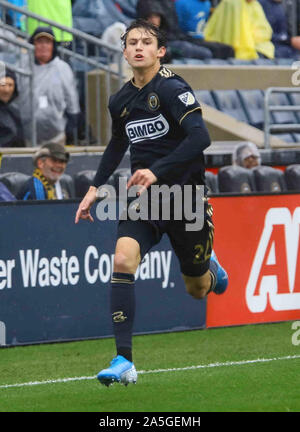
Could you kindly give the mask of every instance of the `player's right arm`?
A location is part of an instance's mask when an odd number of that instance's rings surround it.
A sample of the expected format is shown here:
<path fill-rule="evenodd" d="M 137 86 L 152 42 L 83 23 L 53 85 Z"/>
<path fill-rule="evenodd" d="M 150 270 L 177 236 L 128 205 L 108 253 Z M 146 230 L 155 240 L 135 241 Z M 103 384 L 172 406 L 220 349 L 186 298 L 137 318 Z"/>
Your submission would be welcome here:
<path fill-rule="evenodd" d="M 101 186 L 105 184 L 111 175 L 115 170 L 121 161 L 128 147 L 128 141 L 115 136 L 113 136 L 110 141 L 103 155 L 100 163 L 97 170 L 92 186 L 91 186 L 81 202 L 76 213 L 75 219 L 75 223 L 78 223 L 80 219 L 87 220 L 93 222 L 94 220 L 91 215 L 90 210 L 97 198 L 97 189 Z"/>

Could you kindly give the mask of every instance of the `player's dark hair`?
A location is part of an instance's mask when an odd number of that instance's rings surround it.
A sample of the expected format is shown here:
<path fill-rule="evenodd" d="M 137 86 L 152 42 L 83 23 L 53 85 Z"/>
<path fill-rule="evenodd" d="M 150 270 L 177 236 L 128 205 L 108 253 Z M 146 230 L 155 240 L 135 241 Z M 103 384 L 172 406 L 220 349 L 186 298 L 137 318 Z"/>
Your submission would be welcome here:
<path fill-rule="evenodd" d="M 131 30 L 139 28 L 143 28 L 144 30 L 148 32 L 152 35 L 157 38 L 158 46 L 158 48 L 161 48 L 162 46 L 166 46 L 166 38 L 165 33 L 161 30 L 157 26 L 146 20 L 141 18 L 132 22 L 127 28 L 125 32 L 121 37 L 123 48 L 126 48 L 126 43 L 128 34 Z"/>

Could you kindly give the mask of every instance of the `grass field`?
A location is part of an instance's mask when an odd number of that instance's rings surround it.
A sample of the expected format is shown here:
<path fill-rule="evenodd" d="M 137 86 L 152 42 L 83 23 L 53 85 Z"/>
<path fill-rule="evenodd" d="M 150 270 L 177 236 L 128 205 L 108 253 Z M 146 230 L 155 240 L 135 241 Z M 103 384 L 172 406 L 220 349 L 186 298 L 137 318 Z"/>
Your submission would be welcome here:
<path fill-rule="evenodd" d="M 281 411 L 300 411 L 300 346 L 292 345 L 292 322 L 246 326 L 143 336 L 134 336 L 134 352 L 135 364 L 139 374 L 137 385 L 124 386 L 116 384 L 108 388 L 99 384 L 94 377 L 99 370 L 107 366 L 114 353 L 114 341 L 109 339 L 8 348 L 0 349 L 0 412 L 7 412 L 90 412 L 178 412 Z"/>

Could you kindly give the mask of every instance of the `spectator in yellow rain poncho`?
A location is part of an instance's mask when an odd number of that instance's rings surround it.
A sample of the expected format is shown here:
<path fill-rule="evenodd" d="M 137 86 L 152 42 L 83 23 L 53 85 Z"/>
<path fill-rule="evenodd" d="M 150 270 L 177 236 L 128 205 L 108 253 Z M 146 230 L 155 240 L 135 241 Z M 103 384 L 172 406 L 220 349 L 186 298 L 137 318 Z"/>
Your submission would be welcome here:
<path fill-rule="evenodd" d="M 274 58 L 274 46 L 271 41 L 272 33 L 272 29 L 265 15 L 262 7 L 257 0 L 222 0 L 216 8 L 207 23 L 204 33 L 206 40 L 220 42 L 231 45 L 234 49 L 236 58 L 240 59 L 249 60 L 256 59 L 260 57 Z"/>

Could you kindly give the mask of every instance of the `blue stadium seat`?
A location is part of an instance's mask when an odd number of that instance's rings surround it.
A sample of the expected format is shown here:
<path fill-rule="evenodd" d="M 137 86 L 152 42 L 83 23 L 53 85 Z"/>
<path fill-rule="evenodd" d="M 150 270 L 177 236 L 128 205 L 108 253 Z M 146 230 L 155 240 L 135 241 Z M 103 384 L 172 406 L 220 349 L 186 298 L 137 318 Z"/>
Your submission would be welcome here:
<path fill-rule="evenodd" d="M 280 124 L 291 123 L 291 124 L 298 123 L 297 116 L 296 118 L 295 112 L 290 111 L 285 112 L 281 111 L 272 111 L 271 114 L 271 119 L 272 117 L 274 123 Z M 287 93 L 272 93 L 270 96 L 270 105 L 276 105 L 280 106 L 291 105 L 291 103 L 288 97 Z"/>
<path fill-rule="evenodd" d="M 210 106 L 216 109 L 217 109 L 217 107 L 210 91 L 208 90 L 195 90 L 194 93 L 196 98 L 200 104 L 201 106 L 201 102 Z"/>
<path fill-rule="evenodd" d="M 23 173 L 17 172 L 8 172 L 0 175 L 0 182 L 2 182 L 9 190 L 14 196 L 17 196 L 19 191 L 20 191 L 24 184 L 31 176 Z"/>
<path fill-rule="evenodd" d="M 120 168 L 119 170 L 118 168 L 112 176 L 112 184 L 115 188 L 116 192 L 117 197 L 118 196 L 119 186 L 119 178 L 122 177 L 126 179 L 127 182 L 130 177 L 131 177 L 131 172 L 130 168 Z"/>
<path fill-rule="evenodd" d="M 275 60 L 271 59 L 263 58 L 259 58 L 254 60 L 253 59 L 253 64 L 261 66 L 272 66 L 276 65 Z"/>
<path fill-rule="evenodd" d="M 300 93 L 294 92 L 296 93 L 288 93 L 288 98 L 291 105 L 296 105 L 300 106 Z M 300 122 L 300 111 L 294 111 L 295 116 L 296 115 L 298 122 Z"/>
<path fill-rule="evenodd" d="M 248 193 L 255 191 L 255 187 L 252 170 L 248 169 L 238 166 L 225 166 L 220 169 L 218 175 L 218 181 L 219 191 L 222 192 Z"/>
<path fill-rule="evenodd" d="M 300 188 L 300 164 L 292 164 L 294 165 L 289 165 L 286 169 L 284 174 L 286 183 L 287 189 L 293 191 L 297 191 L 299 194 Z"/>
<path fill-rule="evenodd" d="M 296 143 L 300 143 L 300 133 L 294 133 L 292 134 L 293 136 L 295 144 Z"/>
<path fill-rule="evenodd" d="M 235 58 L 232 58 L 228 59 L 229 64 L 234 65 L 244 65 L 248 66 L 250 65 L 254 65 L 254 61 L 252 60 L 244 60 Z"/>
<path fill-rule="evenodd" d="M 211 92 L 215 101 L 217 108 L 221 111 L 235 118 L 239 121 L 243 122 L 248 123 L 248 119 L 241 103 L 240 99 L 236 90 L 216 90 Z"/>
<path fill-rule="evenodd" d="M 204 60 L 193 58 L 185 58 L 184 61 L 185 59 L 184 63 L 186 64 L 203 65 L 205 64 Z"/>
<path fill-rule="evenodd" d="M 214 65 L 228 65 L 230 64 L 228 60 L 224 59 L 212 58 L 210 59 L 206 59 L 203 61 L 207 64 Z"/>
<path fill-rule="evenodd" d="M 210 171 L 206 171 L 205 174 L 205 179 L 206 185 L 208 189 L 208 194 L 214 193 L 218 193 L 219 191 L 218 184 L 218 180 L 217 175 L 216 175 Z"/>
<path fill-rule="evenodd" d="M 253 173 L 255 185 L 257 191 L 266 192 L 282 192 L 286 190 L 286 185 L 284 176 L 284 172 L 278 169 L 269 166 L 265 166 L 261 165 L 252 169 Z"/>
<path fill-rule="evenodd" d="M 244 109 L 248 118 L 248 121 L 250 125 L 257 128 L 262 129 L 264 125 L 264 95 L 263 91 L 256 89 L 250 90 L 239 90 L 237 91 Z"/>
<path fill-rule="evenodd" d="M 61 181 L 64 183 L 68 185 L 68 191 L 70 191 L 70 198 L 75 198 L 76 196 L 75 190 L 75 186 L 73 178 L 71 175 L 64 173 L 61 177 Z"/>
<path fill-rule="evenodd" d="M 79 172 L 74 176 L 75 192 L 76 197 L 83 198 L 86 193 L 91 185 L 95 175 L 96 171 L 97 170 L 84 170 Z"/>
<path fill-rule="evenodd" d="M 288 66 L 292 65 L 295 61 L 295 59 L 293 58 L 276 58 L 275 61 L 276 64 L 282 66 Z"/>
<path fill-rule="evenodd" d="M 293 134 L 291 133 L 278 132 L 278 133 L 273 132 L 271 135 L 276 137 L 288 143 L 294 143 L 295 141 Z"/>

